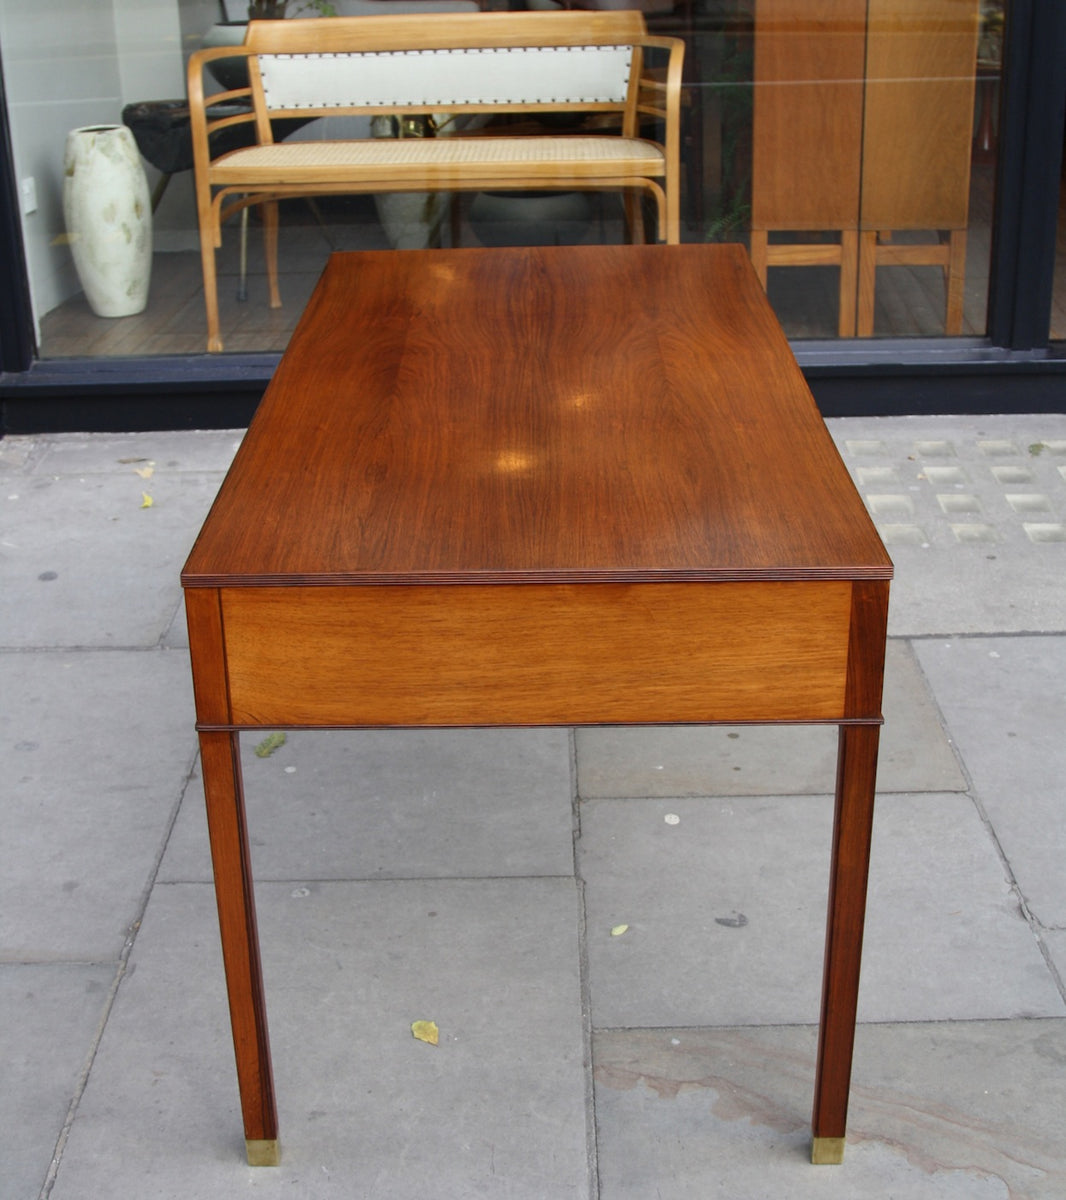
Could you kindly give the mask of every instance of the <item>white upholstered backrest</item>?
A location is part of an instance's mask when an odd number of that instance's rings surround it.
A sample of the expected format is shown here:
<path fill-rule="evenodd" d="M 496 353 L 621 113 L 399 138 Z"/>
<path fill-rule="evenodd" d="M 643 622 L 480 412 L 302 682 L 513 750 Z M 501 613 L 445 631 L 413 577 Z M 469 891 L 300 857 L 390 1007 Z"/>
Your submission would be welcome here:
<path fill-rule="evenodd" d="M 634 50 L 628 45 L 503 47 L 331 53 L 260 54 L 259 65 L 267 111 L 310 109 L 400 107 L 439 109 L 467 105 L 578 104 L 582 103 L 625 104 Z"/>

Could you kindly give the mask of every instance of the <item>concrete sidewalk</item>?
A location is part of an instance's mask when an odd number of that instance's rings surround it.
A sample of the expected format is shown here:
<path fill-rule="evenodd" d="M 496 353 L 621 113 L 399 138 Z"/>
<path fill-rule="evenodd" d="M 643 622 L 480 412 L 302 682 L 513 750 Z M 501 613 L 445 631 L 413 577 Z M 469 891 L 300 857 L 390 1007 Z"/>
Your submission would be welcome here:
<path fill-rule="evenodd" d="M 847 1154 L 843 1166 L 814 1168 L 807 1162 L 831 814 L 834 731 L 816 728 L 296 733 L 263 758 L 246 738 L 245 767 L 282 1134 L 281 1168 L 246 1167 L 208 858 L 178 572 L 241 435 L 215 432 L 10 438 L 0 443 L 0 578 L 4 594 L 0 703 L 0 1198 L 230 1200 L 235 1195 L 403 1200 L 696 1200 L 884 1200 L 1059 1200 L 1066 1195 L 1066 736 L 1066 416 L 835 420 L 829 425 L 897 563 L 869 914 Z M 438 1022 L 436 1049 L 411 1038 L 415 1019 Z"/>

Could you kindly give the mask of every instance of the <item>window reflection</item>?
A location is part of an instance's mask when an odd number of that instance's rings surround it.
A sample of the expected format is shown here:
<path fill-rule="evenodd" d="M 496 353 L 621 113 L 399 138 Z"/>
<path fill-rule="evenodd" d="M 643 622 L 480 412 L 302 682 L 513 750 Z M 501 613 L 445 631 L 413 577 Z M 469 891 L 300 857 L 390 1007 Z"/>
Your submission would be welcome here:
<path fill-rule="evenodd" d="M 979 0 L 830 0 L 814 5 L 798 0 L 755 0 L 752 213 L 752 258 L 764 279 L 774 266 L 792 269 L 831 266 L 837 277 L 837 331 L 839 336 L 974 332 L 983 321 L 982 297 L 974 291 L 964 318 L 971 197 L 974 187 L 981 189 L 976 206 L 988 210 L 991 179 L 972 175 L 975 134 L 975 89 L 980 21 Z M 987 239 L 980 239 L 978 253 L 987 257 Z"/>
<path fill-rule="evenodd" d="M 1058 217 L 1056 240 L 1056 256 L 1053 289 L 1053 301 L 1050 336 L 1054 340 L 1066 340 L 1066 130 L 1064 130 L 1064 145 L 1062 179 L 1060 187 Z"/>
<path fill-rule="evenodd" d="M 794 339 L 981 335 L 985 324 L 1005 4 L 997 0 L 635 0 L 652 32 L 680 36 L 686 45 L 681 126 L 681 238 L 686 241 L 727 240 L 747 244 L 786 332 Z M 93 15 L 98 7 L 67 0 L 42 8 L 0 0 L 0 23 L 17 179 L 25 183 L 23 229 L 43 356 L 201 353 L 204 346 L 203 300 L 191 166 L 181 135 L 185 60 L 205 39 L 242 36 L 243 0 L 158 0 L 133 17 L 119 10 L 113 32 Z M 271 351 L 283 348 L 331 251 L 419 245 L 419 206 L 407 197 L 333 195 L 281 204 L 279 252 L 283 308 L 269 307 L 259 211 L 250 211 L 246 238 L 237 218 L 227 226 L 218 260 L 226 351 Z M 95 123 L 122 124 L 124 111 L 135 128 L 154 204 L 152 273 L 148 307 L 138 316 L 104 319 L 89 309 L 73 267 L 62 211 L 62 145 L 69 129 Z M 625 208 L 617 193 L 579 190 L 542 195 L 479 192 L 436 211 L 430 238 L 470 246 L 626 240 Z M 563 138 L 581 134 L 582 122 L 538 112 L 529 120 Z M 340 14 L 406 6 L 404 0 L 334 0 Z M 1060 271 L 1055 336 L 1066 336 Z M 476 11 L 476 0 L 436 0 L 435 6 Z M 618 6 L 613 0 L 566 0 L 571 7 Z M 314 123 L 287 135 L 298 140 L 321 137 Z M 484 123 L 502 133 L 515 119 L 489 116 Z M 509 0 L 482 0 L 481 7 L 507 9 Z M 551 8 L 556 0 L 526 0 L 530 7 Z"/>

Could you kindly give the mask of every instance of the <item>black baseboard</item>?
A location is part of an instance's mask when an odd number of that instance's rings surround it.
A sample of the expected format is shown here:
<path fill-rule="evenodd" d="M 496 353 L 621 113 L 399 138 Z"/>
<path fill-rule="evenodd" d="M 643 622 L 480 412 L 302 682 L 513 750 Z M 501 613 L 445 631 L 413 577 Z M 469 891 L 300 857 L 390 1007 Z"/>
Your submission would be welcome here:
<path fill-rule="evenodd" d="M 235 429 L 247 427 L 262 396 L 262 387 L 249 393 L 141 395 L 22 396 L 0 400 L 0 430 L 6 435 L 69 432 L 130 432 L 201 429 Z"/>
<path fill-rule="evenodd" d="M 992 372 L 976 375 L 929 376 L 925 375 L 884 375 L 874 378 L 839 375 L 823 375 L 810 370 L 805 375 L 823 417 L 930 415 L 971 415 L 1041 413 L 1066 413 L 1066 371 L 1036 373 Z"/>
<path fill-rule="evenodd" d="M 244 428 L 249 423 L 277 365 L 279 355 L 244 355 L 225 360 L 223 375 L 217 355 L 134 360 L 47 360 L 35 363 L 28 372 L 0 377 L 0 434 L 72 432 L 130 432 L 167 430 Z"/>

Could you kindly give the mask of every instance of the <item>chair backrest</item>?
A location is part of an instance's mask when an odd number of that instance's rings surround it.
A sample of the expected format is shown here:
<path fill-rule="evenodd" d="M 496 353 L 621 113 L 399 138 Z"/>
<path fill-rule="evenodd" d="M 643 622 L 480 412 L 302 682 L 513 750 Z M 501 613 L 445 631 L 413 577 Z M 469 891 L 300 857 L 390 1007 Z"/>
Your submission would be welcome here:
<path fill-rule="evenodd" d="M 441 110 L 572 107 L 621 109 L 632 102 L 635 48 L 646 33 L 642 15 L 635 11 L 607 12 L 431 14 L 250 22 L 244 45 L 257 56 L 251 76 L 254 100 L 269 113 L 394 110 L 398 108 Z"/>

